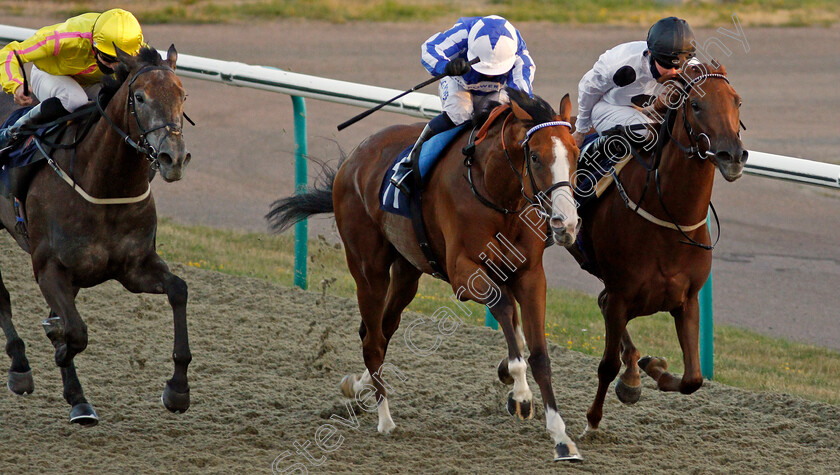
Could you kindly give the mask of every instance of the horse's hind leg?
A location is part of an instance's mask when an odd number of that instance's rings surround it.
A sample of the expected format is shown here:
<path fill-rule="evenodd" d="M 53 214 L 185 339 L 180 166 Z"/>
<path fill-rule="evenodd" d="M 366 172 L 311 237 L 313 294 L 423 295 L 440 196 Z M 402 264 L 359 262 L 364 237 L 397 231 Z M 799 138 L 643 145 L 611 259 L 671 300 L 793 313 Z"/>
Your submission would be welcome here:
<path fill-rule="evenodd" d="M 517 307 L 513 305 L 512 319 L 517 346 L 519 348 L 520 354 L 524 354 L 527 343 L 522 328 Z M 508 385 L 514 384 L 514 380 L 509 371 L 507 358 L 503 358 L 497 366 L 497 374 L 499 379 L 503 384 Z"/>
<path fill-rule="evenodd" d="M 678 391 L 684 394 L 691 394 L 702 386 L 703 380 L 700 367 L 698 346 L 699 332 L 699 304 L 696 296 L 689 298 L 682 308 L 671 312 L 675 320 L 675 324 L 684 359 L 685 372 L 681 378 L 666 371 L 667 363 L 664 358 L 647 356 L 639 360 L 639 366 L 656 381 L 659 389 L 663 391 Z"/>
<path fill-rule="evenodd" d="M 32 393 L 34 389 L 34 382 L 32 376 L 31 369 L 25 354 L 25 345 L 22 339 L 18 335 L 12 322 L 12 318 L 10 296 L 0 276 L 0 325 L 6 337 L 6 351 L 11 360 L 11 365 L 8 378 L 7 386 L 13 392 L 19 395 Z"/>
<path fill-rule="evenodd" d="M 402 257 L 398 257 L 392 266 L 391 271 L 391 278 L 383 312 L 383 333 L 386 339 L 386 351 L 389 342 L 399 325 L 402 312 L 413 299 L 416 294 L 420 277 L 422 273 Z M 347 397 L 352 398 L 366 386 L 371 384 L 371 374 L 366 369 L 361 377 L 351 374 L 344 377 L 341 382 L 342 393 Z M 360 326 L 359 334 L 364 343 L 367 331 L 363 321 Z M 376 376 L 381 379 L 382 371 Z"/>
<path fill-rule="evenodd" d="M 621 359 L 625 366 L 625 370 L 621 375 L 615 386 L 615 392 L 620 401 L 629 405 L 636 403 L 640 399 L 641 393 L 641 383 L 640 372 L 638 363 L 640 356 L 639 352 L 633 343 L 626 328 L 621 337 Z"/>
<path fill-rule="evenodd" d="M 166 294 L 173 310 L 174 328 L 174 343 L 172 356 L 174 364 L 174 370 L 172 378 L 167 381 L 160 400 L 168 410 L 175 413 L 182 413 L 188 410 L 190 403 L 190 398 L 187 371 L 192 358 L 189 346 L 187 325 L 186 310 L 188 295 L 188 288 L 186 282 L 179 277 L 171 273 L 167 265 L 153 250 L 142 259 L 119 280 L 129 291 L 136 293 Z"/>

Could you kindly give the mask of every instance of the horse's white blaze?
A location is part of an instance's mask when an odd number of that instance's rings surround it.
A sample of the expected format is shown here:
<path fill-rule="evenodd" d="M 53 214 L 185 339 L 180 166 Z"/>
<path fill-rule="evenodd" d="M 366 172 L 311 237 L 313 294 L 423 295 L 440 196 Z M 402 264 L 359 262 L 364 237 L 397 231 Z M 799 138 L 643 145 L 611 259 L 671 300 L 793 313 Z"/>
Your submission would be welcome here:
<path fill-rule="evenodd" d="M 391 416 L 389 409 L 388 402 L 387 398 L 383 398 L 381 402 L 378 407 L 378 415 L 379 419 L 378 426 L 378 432 L 383 434 L 387 434 L 391 432 L 396 426 Z"/>
<path fill-rule="evenodd" d="M 521 324 L 516 326 L 515 330 L 515 334 L 517 345 L 519 349 L 520 353 L 524 354 L 526 347 L 526 340 L 522 328 Z"/>
<path fill-rule="evenodd" d="M 358 394 L 365 386 L 370 385 L 372 380 L 370 375 L 369 370 L 366 369 L 363 374 L 353 385 L 353 390 L 354 394 Z"/>
<path fill-rule="evenodd" d="M 573 233 L 576 229 L 578 219 L 577 210 L 572 194 L 572 190 L 568 187 L 560 187 L 552 192 L 551 196 L 552 212 L 552 218 L 559 218 L 562 222 L 562 226 L 552 223 L 552 227 L 561 227 L 568 230 Z M 553 183 L 564 181 L 570 181 L 571 177 L 571 172 L 567 148 L 559 138 L 555 137 L 551 140 L 553 140 L 554 163 L 552 167 Z"/>
<path fill-rule="evenodd" d="M 526 380 L 526 370 L 527 366 L 525 361 L 521 357 L 514 359 L 508 359 L 508 368 L 510 375 L 514 378 L 513 399 L 518 402 L 532 401 L 532 394 Z"/>

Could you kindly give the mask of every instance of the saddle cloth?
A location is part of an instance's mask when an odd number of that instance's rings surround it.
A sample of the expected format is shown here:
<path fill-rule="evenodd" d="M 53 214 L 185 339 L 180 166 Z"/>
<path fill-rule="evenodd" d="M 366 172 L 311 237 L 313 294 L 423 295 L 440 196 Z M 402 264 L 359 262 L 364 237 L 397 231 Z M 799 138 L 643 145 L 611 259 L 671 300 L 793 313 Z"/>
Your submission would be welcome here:
<path fill-rule="evenodd" d="M 403 162 L 407 162 L 411 146 L 400 152 L 384 175 L 380 189 L 380 208 L 385 211 L 409 218 L 410 214 L 408 198 L 397 188 L 390 183 L 390 179 Z M 437 134 L 423 143 L 419 157 L 419 166 L 422 183 L 425 184 L 431 171 L 443 152 L 469 123 L 465 123 L 459 126 Z"/>

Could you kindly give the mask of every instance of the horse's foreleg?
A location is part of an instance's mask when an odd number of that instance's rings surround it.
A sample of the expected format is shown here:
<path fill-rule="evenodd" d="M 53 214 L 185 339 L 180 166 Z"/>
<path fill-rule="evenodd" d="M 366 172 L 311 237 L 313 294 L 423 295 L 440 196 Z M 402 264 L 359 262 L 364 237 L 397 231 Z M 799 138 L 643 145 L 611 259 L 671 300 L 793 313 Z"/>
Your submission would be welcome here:
<path fill-rule="evenodd" d="M 63 395 L 65 399 L 71 406 L 70 421 L 85 426 L 92 426 L 98 424 L 98 417 L 92 405 L 89 404 L 84 395 L 80 382 L 76 373 L 74 362 L 72 360 L 67 367 L 60 368 L 64 390 Z M 53 312 L 50 312 L 49 317 L 42 322 L 43 328 L 51 342 L 56 349 L 65 344 L 64 327 L 60 317 Z"/>
<path fill-rule="evenodd" d="M 12 321 L 10 297 L 9 293 L 4 284 L 0 275 L 0 325 L 6 337 L 6 351 L 11 360 L 11 365 L 9 371 L 7 386 L 11 391 L 19 395 L 32 393 L 34 389 L 34 382 L 32 376 L 31 369 L 25 354 L 25 345 L 23 341 L 17 333 Z"/>
<path fill-rule="evenodd" d="M 603 405 L 609 384 L 614 380 L 621 367 L 621 362 L 619 352 L 622 336 L 625 332 L 627 322 L 626 309 L 624 302 L 613 295 L 603 294 L 603 299 L 599 297 L 599 301 L 605 321 L 606 336 L 604 353 L 598 368 L 598 377 L 599 381 L 595 399 L 587 413 L 587 427 L 585 432 L 597 429 L 603 416 Z"/>
<path fill-rule="evenodd" d="M 522 314 L 522 325 L 530 352 L 529 360 L 534 378 L 539 386 L 544 404 L 546 419 L 546 427 L 552 438 L 554 445 L 554 461 L 565 460 L 572 461 L 583 460 L 576 445 L 566 433 L 566 426 L 557 408 L 551 381 L 551 372 L 550 359 L 548 355 L 545 334 L 545 306 L 546 284 L 544 270 L 539 266 L 523 274 L 512 286 L 516 300 L 520 303 Z"/>
<path fill-rule="evenodd" d="M 189 345 L 186 312 L 186 308 L 188 297 L 188 286 L 184 280 L 170 272 L 168 266 L 156 253 L 152 252 L 135 267 L 131 269 L 119 280 L 130 292 L 141 293 L 166 294 L 173 310 L 174 328 L 174 341 L 172 357 L 174 364 L 174 370 L 172 378 L 167 381 L 160 400 L 170 412 L 182 413 L 189 409 L 190 403 L 189 387 L 187 374 L 189 365 L 192 359 Z"/>
<path fill-rule="evenodd" d="M 675 325 L 684 359 L 685 372 L 681 378 L 666 371 L 668 365 L 663 358 L 656 358 L 648 356 L 639 361 L 639 366 L 656 381 L 659 389 L 665 391 L 678 391 L 684 394 L 691 394 L 701 387 L 703 382 L 699 360 L 698 342 L 699 336 L 699 304 L 696 295 L 687 300 L 683 307 L 671 313 L 675 320 Z"/>
<path fill-rule="evenodd" d="M 55 354 L 55 363 L 62 368 L 67 368 L 73 361 L 74 357 L 86 348 L 88 340 L 87 328 L 75 306 L 75 297 L 78 291 L 72 284 L 68 275 L 60 269 L 58 264 L 52 262 L 36 270 L 39 287 L 52 312 L 59 316 L 63 325 L 63 339 L 56 345 Z"/>

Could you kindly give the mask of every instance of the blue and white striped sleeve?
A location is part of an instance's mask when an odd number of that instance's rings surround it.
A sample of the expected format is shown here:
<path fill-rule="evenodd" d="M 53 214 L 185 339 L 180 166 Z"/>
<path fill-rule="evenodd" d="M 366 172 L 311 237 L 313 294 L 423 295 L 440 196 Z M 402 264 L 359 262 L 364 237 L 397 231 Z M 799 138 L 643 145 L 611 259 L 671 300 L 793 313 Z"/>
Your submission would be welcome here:
<path fill-rule="evenodd" d="M 520 90 L 529 94 L 529 96 L 533 96 L 533 90 L 532 86 L 536 69 L 536 67 L 528 51 L 525 43 L 517 29 L 517 34 L 519 43 L 519 47 L 517 53 L 517 57 L 508 80 L 508 85 L 516 89 Z"/>
<path fill-rule="evenodd" d="M 466 53 L 468 42 L 469 29 L 465 18 L 460 18 L 453 27 L 446 31 L 438 33 L 430 37 L 421 47 L 421 61 L 424 67 L 433 75 L 438 75 L 443 74 L 446 64 L 452 59 L 459 56 L 466 58 Z"/>

